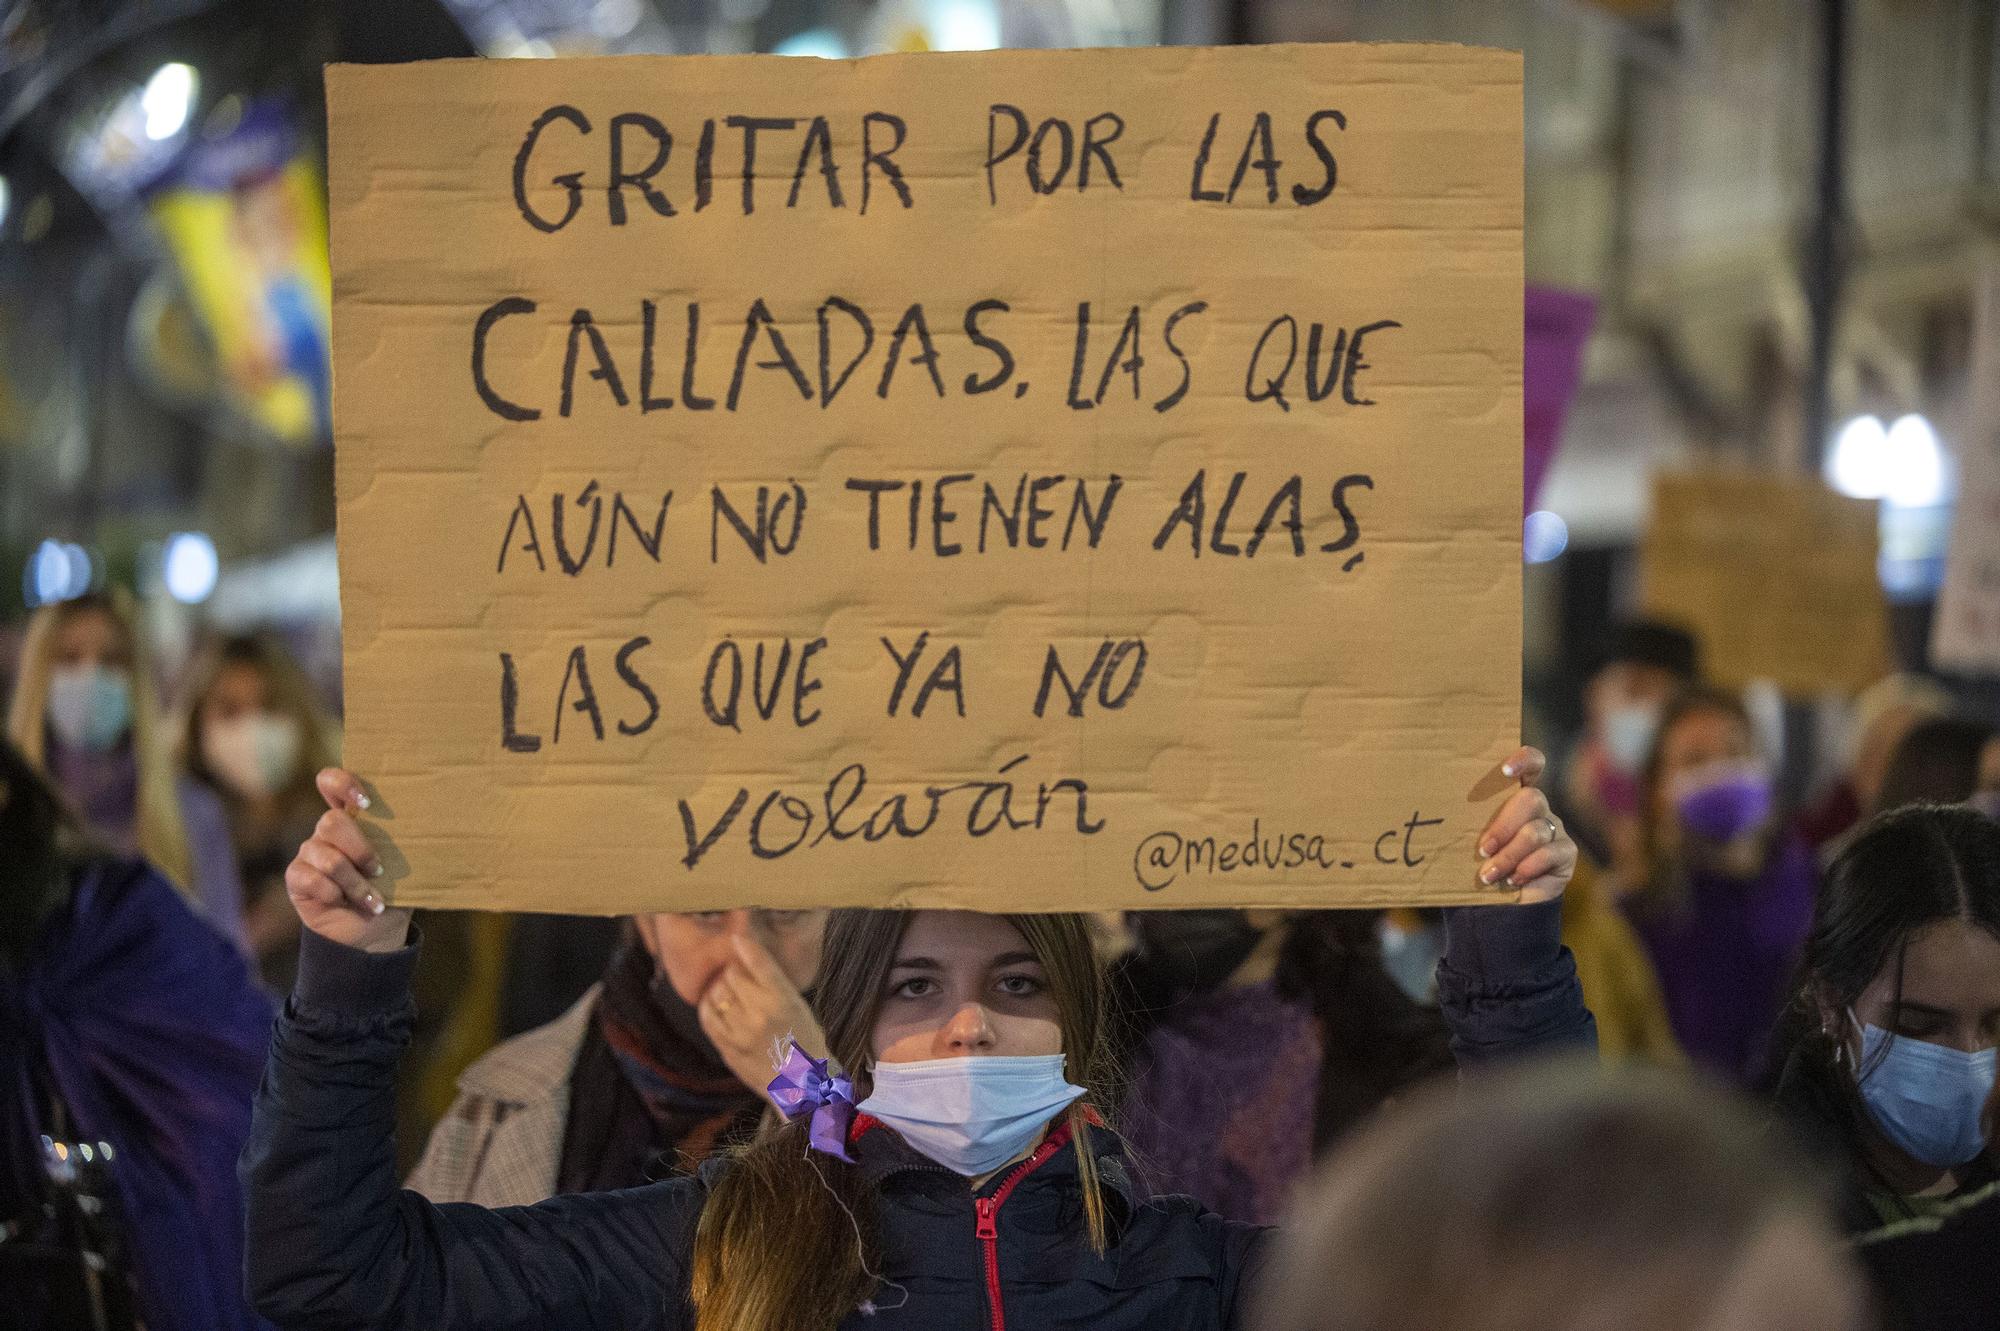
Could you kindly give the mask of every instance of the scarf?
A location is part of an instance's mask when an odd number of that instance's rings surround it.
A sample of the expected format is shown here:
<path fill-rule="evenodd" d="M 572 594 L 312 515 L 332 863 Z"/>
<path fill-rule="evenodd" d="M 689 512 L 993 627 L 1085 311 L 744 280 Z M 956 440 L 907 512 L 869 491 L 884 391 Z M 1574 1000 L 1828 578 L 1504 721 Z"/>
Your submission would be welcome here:
<path fill-rule="evenodd" d="M 676 1172 L 691 1168 L 716 1150 L 753 1132 L 765 1106 L 760 1093 L 741 1084 L 701 1029 L 697 1012 L 673 990 L 631 928 L 626 929 L 607 966 L 599 1002 L 572 1075 L 570 1112 L 557 1175 L 558 1192 L 592 1191 L 635 1186 L 651 1181 L 650 1162 L 662 1155 Z"/>

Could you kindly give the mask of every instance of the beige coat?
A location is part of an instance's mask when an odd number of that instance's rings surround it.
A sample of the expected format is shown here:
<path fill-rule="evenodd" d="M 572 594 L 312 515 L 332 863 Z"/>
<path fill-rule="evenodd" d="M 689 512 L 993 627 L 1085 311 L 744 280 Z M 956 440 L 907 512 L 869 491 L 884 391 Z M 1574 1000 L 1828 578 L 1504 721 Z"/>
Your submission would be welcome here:
<path fill-rule="evenodd" d="M 572 1071 L 592 1019 L 600 986 L 593 985 L 568 1011 L 554 1021 L 499 1044 L 467 1068 L 458 1081 L 458 1097 L 431 1134 L 422 1157 L 405 1184 L 434 1202 L 471 1202 L 490 1207 L 531 1204 L 546 1199 L 555 1191 L 570 1101 Z"/>

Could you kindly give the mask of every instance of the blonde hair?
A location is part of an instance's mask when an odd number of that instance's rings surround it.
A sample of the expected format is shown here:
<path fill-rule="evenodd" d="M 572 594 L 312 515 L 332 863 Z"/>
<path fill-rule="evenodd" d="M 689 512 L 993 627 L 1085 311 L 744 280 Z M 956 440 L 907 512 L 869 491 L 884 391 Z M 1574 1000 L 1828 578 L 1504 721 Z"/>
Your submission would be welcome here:
<path fill-rule="evenodd" d="M 856 1167 L 809 1150 L 804 1121 L 770 1129 L 734 1156 L 713 1189 L 697 1225 L 691 1283 L 696 1331 L 830 1331 L 874 1295 L 881 1263 L 872 1190 Z M 911 912 L 848 909 L 830 915 L 814 1004 L 835 1061 L 854 1074 L 856 1099 L 865 1097 L 874 1026 Z M 1103 1070 L 1106 1004 L 1102 970 L 1083 916 L 1005 915 L 1043 966 L 1057 1014 L 1070 1077 L 1094 1088 Z M 1087 1096 L 1067 1111 L 1089 1241 L 1100 1254 L 1107 1245 L 1108 1222 L 1091 1131 L 1093 1113 Z"/>
<path fill-rule="evenodd" d="M 150 662 L 130 596 L 117 589 L 40 607 L 31 618 L 24 639 L 20 671 L 6 721 L 9 736 L 35 769 L 48 776 L 46 707 L 54 665 L 55 643 L 61 628 L 80 615 L 95 613 L 108 617 L 125 639 L 131 662 L 131 743 L 137 770 L 136 841 L 139 852 L 186 893 L 192 896 L 192 858 L 180 809 L 173 745 L 169 741 L 151 678 Z"/>
<path fill-rule="evenodd" d="M 178 761 L 187 771 L 215 789 L 228 801 L 236 795 L 208 767 L 200 744 L 200 711 L 224 669 L 241 664 L 257 671 L 264 680 L 279 711 L 297 721 L 301 741 L 293 773 L 276 795 L 290 802 L 317 808 L 320 802 L 315 783 L 317 771 L 333 764 L 338 749 L 333 723 L 316 698 L 303 672 L 282 645 L 262 635 L 245 634 L 214 638 L 205 644 L 189 665 L 174 723 Z"/>

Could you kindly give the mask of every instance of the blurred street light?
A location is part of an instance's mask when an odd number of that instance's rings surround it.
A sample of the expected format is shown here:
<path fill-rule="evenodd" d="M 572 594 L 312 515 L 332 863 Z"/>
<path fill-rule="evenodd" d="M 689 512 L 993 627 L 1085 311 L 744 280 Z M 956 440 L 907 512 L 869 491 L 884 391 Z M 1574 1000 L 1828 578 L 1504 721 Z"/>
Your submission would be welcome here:
<path fill-rule="evenodd" d="M 1847 422 L 1838 433 L 1827 467 L 1827 480 L 1840 493 L 1859 499 L 1881 499 L 1888 491 L 1893 465 L 1889 451 L 1888 432 L 1880 418 L 1873 415 L 1861 415 Z"/>
<path fill-rule="evenodd" d="M 187 123 L 194 101 L 198 78 L 191 66 L 180 62 L 170 62 L 161 66 L 150 78 L 141 96 L 140 105 L 144 115 L 144 131 L 147 138 L 156 142 L 171 138 L 180 132 Z"/>
<path fill-rule="evenodd" d="M 775 54 L 794 56 L 809 56 L 833 59 L 845 58 L 849 53 L 846 43 L 834 29 L 827 27 L 815 27 L 797 33 L 779 43 L 774 49 Z"/>
<path fill-rule="evenodd" d="M 1566 523 L 1560 515 L 1547 509 L 1528 514 L 1524 522 L 1523 535 L 1523 555 L 1525 562 L 1532 564 L 1549 563 L 1563 554 L 1569 542 L 1569 531 Z"/>
<path fill-rule="evenodd" d="M 1912 413 L 1899 418 L 1889 426 L 1886 438 L 1894 468 L 1884 495 L 1891 505 L 1908 508 L 1929 508 L 1945 503 L 1949 488 L 1946 460 L 1936 431 L 1924 416 Z"/>
<path fill-rule="evenodd" d="M 1000 46 L 1000 16 L 993 0 L 933 0 L 929 15 L 935 49 L 949 51 L 991 50 Z"/>
<path fill-rule="evenodd" d="M 93 580 L 93 565 L 89 554 L 79 545 L 48 539 L 40 543 L 27 561 L 23 583 L 24 599 L 30 607 L 54 603 L 80 596 L 89 591 Z"/>
<path fill-rule="evenodd" d="M 1886 427 L 1879 417 L 1865 414 L 1851 420 L 1839 430 L 1827 467 L 1827 480 L 1838 492 L 1855 498 L 1886 500 L 1891 506 L 1901 508 L 1929 508 L 1945 503 L 1949 493 L 1949 475 L 1941 443 L 1933 426 L 1921 414 L 1905 414 Z"/>
<path fill-rule="evenodd" d="M 176 533 L 166 541 L 163 559 L 163 579 L 168 593 L 176 600 L 186 604 L 196 604 L 207 599 L 215 589 L 219 572 L 219 560 L 212 539 L 200 532 Z"/>

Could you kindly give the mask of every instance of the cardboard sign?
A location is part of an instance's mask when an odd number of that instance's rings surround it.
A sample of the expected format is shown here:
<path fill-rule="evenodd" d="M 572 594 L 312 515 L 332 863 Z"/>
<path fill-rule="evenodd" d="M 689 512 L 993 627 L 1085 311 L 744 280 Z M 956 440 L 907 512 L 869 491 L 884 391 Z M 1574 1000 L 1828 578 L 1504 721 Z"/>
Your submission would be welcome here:
<path fill-rule="evenodd" d="M 582 912 L 850 904 L 1017 910 L 1493 900 L 1476 888 L 1474 840 L 1505 792 L 1497 768 L 1519 735 L 1523 75 L 1519 55 L 1468 48 L 1384 45 L 896 56 L 844 62 L 758 57 L 448 62 L 329 71 L 339 514 L 350 766 L 373 784 L 394 899 L 409 904 Z"/>
<path fill-rule="evenodd" d="M 1649 530 L 1642 556 L 1643 601 L 1649 616 L 1681 624 L 1701 638 L 1705 670 L 1716 683 L 1733 689 L 1764 679 L 1796 695 L 1859 690 L 1888 672 L 1890 657 L 1887 611 L 1878 575 L 1878 517 L 1876 504 L 1839 495 L 1815 478 L 1720 469 L 1655 477 Z"/>
<path fill-rule="evenodd" d="M 1982 262 L 1976 309 L 1970 404 L 1961 450 L 1959 493 L 1932 633 L 1932 659 L 1939 668 L 1973 674 L 2000 675 L 2000 258 L 1989 252 Z"/>

